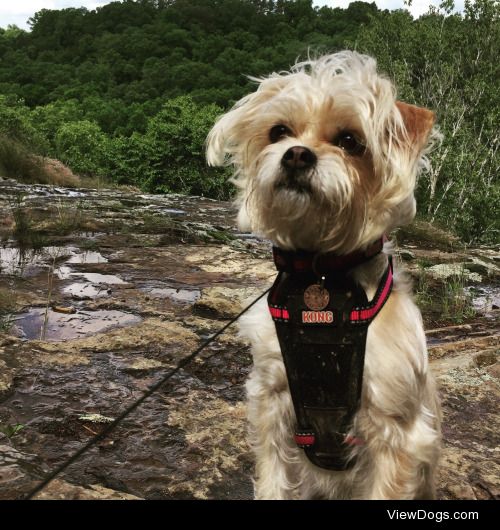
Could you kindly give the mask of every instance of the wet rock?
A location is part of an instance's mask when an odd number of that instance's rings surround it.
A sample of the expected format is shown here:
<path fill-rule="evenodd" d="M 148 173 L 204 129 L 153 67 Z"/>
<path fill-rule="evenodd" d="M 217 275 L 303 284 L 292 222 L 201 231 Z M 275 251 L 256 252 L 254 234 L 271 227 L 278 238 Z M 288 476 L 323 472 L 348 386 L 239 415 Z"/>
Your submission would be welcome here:
<path fill-rule="evenodd" d="M 490 458 L 495 456 L 492 454 L 478 455 L 477 451 L 471 451 L 458 447 L 447 447 L 443 451 L 438 472 L 438 482 L 441 491 L 439 498 L 469 500 L 498 498 L 499 491 L 497 479 L 491 469 Z"/>
<path fill-rule="evenodd" d="M 144 350 L 158 351 L 162 350 L 170 352 L 174 358 L 181 357 L 192 350 L 198 342 L 198 337 L 195 333 L 178 323 L 151 318 L 137 325 L 118 329 L 113 329 L 108 332 L 60 343 L 52 343 L 42 342 L 39 355 L 41 359 L 62 359 L 69 355 L 77 360 L 83 357 L 88 360 L 87 353 L 92 352 L 105 352 L 125 350 L 131 351 Z"/>
<path fill-rule="evenodd" d="M 15 499 L 20 497 L 35 486 L 37 480 L 43 476 L 44 469 L 41 464 L 40 458 L 35 455 L 19 451 L 10 445 L 9 441 L 0 440 L 0 500 L 11 499 Z"/>
<path fill-rule="evenodd" d="M 473 356 L 473 360 L 474 364 L 481 368 L 481 367 L 490 366 L 498 362 L 499 358 L 499 354 L 500 350 L 495 350 L 497 351 L 481 352 Z"/>
<path fill-rule="evenodd" d="M 197 265 L 202 270 L 208 272 L 222 274 L 226 274 L 235 279 L 252 278 L 254 283 L 259 280 L 265 279 L 269 281 L 277 275 L 273 264 L 269 254 L 265 260 L 253 257 L 237 251 L 230 247 L 224 245 L 220 247 L 204 247 L 195 253 L 189 255 L 186 259 L 187 262 Z"/>
<path fill-rule="evenodd" d="M 52 341 L 59 341 L 71 339 L 102 332 L 108 329 L 136 324 L 142 320 L 140 316 L 114 310 L 80 311 L 55 311 L 54 307 L 46 311 L 41 308 L 30 309 L 27 313 L 19 315 L 16 319 L 15 327 L 19 335 L 26 339 L 40 339 Z"/>
<path fill-rule="evenodd" d="M 398 252 L 398 254 L 403 261 L 413 261 L 415 258 L 415 253 L 409 250 L 405 249 L 400 249 Z"/>
<path fill-rule="evenodd" d="M 143 357 L 135 357 L 131 362 L 124 364 L 123 369 L 130 372 L 145 372 L 153 370 L 164 367 L 163 363 L 157 360 Z"/>
<path fill-rule="evenodd" d="M 1 255 L 2 263 L 14 265 L 14 276 L 0 270 L 0 287 L 16 294 L 16 312 L 45 309 L 48 297 L 47 272 L 56 265 L 50 304 L 76 307 L 76 315 L 58 315 L 67 319 L 82 313 L 89 321 L 112 310 L 137 317 L 139 321 L 92 330 L 78 337 L 57 341 L 27 340 L 0 334 L 0 390 L 0 418 L 3 426 L 22 424 L 25 428 L 9 438 L 0 433 L 0 446 L 8 446 L 9 461 L 0 459 L 0 498 L 13 498 L 30 490 L 42 476 L 107 426 L 102 421 L 110 421 L 160 379 L 163 374 L 220 328 L 245 305 L 268 287 L 276 275 L 268 242 L 235 231 L 233 206 L 208 199 L 169 195 L 157 196 L 122 190 L 68 190 L 46 186 L 23 186 L 13 182 L 5 187 L 0 181 L 0 207 L 9 210 L 8 194 L 24 194 L 26 204 L 41 218 L 48 217 L 47 229 L 54 229 L 53 216 L 56 207 L 73 211 L 77 200 L 88 218 L 73 234 L 54 237 L 53 246 L 42 253 L 21 256 L 15 247 Z M 237 335 L 237 325 L 232 326 L 106 437 L 65 471 L 64 480 L 54 482 L 41 494 L 41 498 L 137 498 L 158 499 L 227 498 L 250 499 L 252 494 L 253 457 L 248 447 L 244 384 L 252 365 L 249 347 Z M 442 330 L 429 335 L 431 364 L 439 383 L 443 406 L 444 455 L 439 470 L 439 498 L 489 498 L 498 494 L 498 450 L 495 441 L 498 431 L 498 313 L 491 310 L 499 291 L 490 274 L 489 285 L 472 285 L 468 292 L 473 299 L 493 300 L 485 316 L 450 329 L 446 322 L 434 325 Z M 408 269 L 418 270 L 421 263 L 452 267 L 452 275 L 487 275 L 498 262 L 498 249 L 465 250 L 447 236 L 418 223 L 402 251 Z M 10 221 L 1 225 L 2 234 L 12 226 Z M 22 257 L 22 273 L 16 260 Z M 76 320 L 63 325 L 79 325 Z"/>
<path fill-rule="evenodd" d="M 207 288 L 202 290 L 201 298 L 194 304 L 193 309 L 196 314 L 209 317 L 209 318 L 226 319 L 232 318 L 241 312 L 242 308 L 242 302 L 253 294 L 258 297 L 257 290 L 253 288 L 239 289 L 234 289 L 222 287 Z"/>
<path fill-rule="evenodd" d="M 500 466 L 498 456 L 497 435 L 500 425 L 497 412 L 500 401 L 499 381 L 498 374 L 493 369 L 499 365 L 495 362 L 498 356 L 487 350 L 473 355 L 466 351 L 454 357 L 444 357 L 431 363 L 431 367 L 437 378 L 441 393 L 443 413 L 443 432 L 445 447 L 438 471 L 438 488 L 439 498 L 456 499 L 484 499 L 497 498 L 500 492 L 499 487 Z"/>
<path fill-rule="evenodd" d="M 184 303 L 190 304 L 195 302 L 199 299 L 200 295 L 199 290 L 186 289 L 162 288 L 153 288 L 147 292 L 149 292 L 151 298 L 169 298 L 179 303 Z"/>
<path fill-rule="evenodd" d="M 425 269 L 425 272 L 435 279 L 440 280 L 451 278 L 460 278 L 467 282 L 475 282 L 480 283 L 482 279 L 481 275 L 475 272 L 470 272 L 463 263 L 447 263 L 445 264 L 440 264 L 429 267 Z"/>
<path fill-rule="evenodd" d="M 71 484 L 63 480 L 55 480 L 51 483 L 35 497 L 38 500 L 142 500 L 140 497 L 108 488 L 95 484 L 84 487 Z"/>
<path fill-rule="evenodd" d="M 497 309 L 500 304 L 500 287 L 497 285 L 484 285 L 478 286 L 476 285 L 467 287 L 463 290 L 472 301 L 473 306 L 477 312 L 484 314 L 488 314 Z"/>
<path fill-rule="evenodd" d="M 184 406 L 171 412 L 168 422 L 169 426 L 180 428 L 185 432 L 188 445 L 179 462 L 180 467 L 188 467 L 189 471 L 186 477 L 177 477 L 167 488 L 168 494 L 173 497 L 180 495 L 184 497 L 191 496 L 198 499 L 214 498 L 209 494 L 221 482 L 225 483 L 229 499 L 250 498 L 252 490 L 249 469 L 242 468 L 242 455 L 248 455 L 249 451 L 246 433 L 246 410 L 243 404 L 231 405 L 203 390 L 192 391 L 184 397 Z"/>
<path fill-rule="evenodd" d="M 1 358 L 3 352 L 4 351 L 0 350 L 0 398 L 8 393 L 12 387 L 13 379 L 13 370 L 7 366 L 6 362 Z"/>
<path fill-rule="evenodd" d="M 479 273 L 480 275 L 487 276 L 491 277 L 500 275 L 500 267 L 495 264 L 473 256 L 469 258 L 467 262 L 464 263 L 464 267 L 471 272 Z"/>

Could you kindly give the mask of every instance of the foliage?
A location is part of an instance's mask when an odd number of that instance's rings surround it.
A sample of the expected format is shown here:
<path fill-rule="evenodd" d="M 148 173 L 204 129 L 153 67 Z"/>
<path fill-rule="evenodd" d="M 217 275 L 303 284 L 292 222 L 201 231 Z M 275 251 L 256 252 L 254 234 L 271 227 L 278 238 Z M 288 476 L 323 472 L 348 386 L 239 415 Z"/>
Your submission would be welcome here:
<path fill-rule="evenodd" d="M 400 98 L 435 110 L 440 130 L 443 135 L 442 145 L 431 156 L 432 170 L 422 176 L 417 192 L 417 200 L 421 211 L 432 222 L 439 221 L 459 233 L 466 242 L 481 241 L 498 241 L 500 232 L 500 186 L 498 176 L 500 169 L 500 137 L 498 126 L 500 115 L 500 93 L 497 68 L 500 38 L 500 4 L 493 0 L 479 0 L 475 2 L 465 1 L 465 16 L 453 15 L 435 10 L 415 21 L 404 11 L 377 14 L 358 34 L 357 47 L 376 56 L 381 67 L 388 72 L 398 85 Z"/>
<path fill-rule="evenodd" d="M 54 140 L 56 157 L 64 163 L 69 165 L 76 172 L 83 175 L 99 175 L 104 169 L 107 138 L 96 123 L 86 120 L 65 123 L 58 129 Z"/>
<path fill-rule="evenodd" d="M 0 288 L 0 333 L 7 333 L 12 326 L 13 322 L 13 318 L 16 308 L 16 296 L 14 291 L 10 289 Z"/>
<path fill-rule="evenodd" d="M 0 424 L 0 432 L 2 433 L 9 438 L 11 438 L 18 434 L 20 434 L 18 433 L 26 427 L 22 424 L 8 424 L 4 426 Z"/>
<path fill-rule="evenodd" d="M 376 56 L 381 69 L 396 81 L 401 99 L 434 109 L 445 141 L 432 155 L 433 170 L 421 178 L 417 192 L 420 215 L 454 229 L 467 241 L 496 242 L 500 230 L 499 133 L 498 45 L 500 41 L 499 6 L 497 0 L 466 1 L 464 15 L 453 14 L 448 0 L 415 21 L 406 10 L 380 11 L 374 3 L 352 2 L 347 9 L 313 6 L 312 0 L 125 0 L 90 10 L 83 8 L 38 11 L 30 20 L 31 32 L 11 26 L 0 30 L 0 168 L 4 174 L 28 174 L 31 169 L 9 170 L 9 159 L 23 153 L 30 165 L 35 159 L 27 153 L 58 158 L 76 172 L 94 177 L 111 177 L 115 183 L 131 184 L 149 191 L 194 193 L 220 198 L 228 198 L 227 171 L 206 169 L 202 156 L 204 136 L 217 115 L 254 87 L 248 78 L 286 69 L 299 57 L 351 47 Z"/>
<path fill-rule="evenodd" d="M 21 143 L 7 136 L 0 135 L 0 174 L 6 177 L 27 182 L 39 182 L 44 180 L 43 170 L 43 166 L 40 159 L 32 155 L 28 149 Z"/>
<path fill-rule="evenodd" d="M 192 194 L 214 196 L 220 198 L 227 197 L 228 192 L 226 175 L 220 170 L 207 171 L 204 158 L 204 140 L 217 117 L 223 110 L 215 105 L 199 106 L 190 97 L 182 96 L 166 102 L 159 113 L 149 121 L 144 139 L 144 143 L 147 149 L 150 168 L 146 182 L 148 189 L 153 191 L 176 192 L 187 192 Z M 206 178 L 200 178 L 204 173 Z"/>
<path fill-rule="evenodd" d="M 476 311 L 473 304 L 473 295 L 467 288 L 467 271 L 463 266 L 458 274 L 439 280 L 434 280 L 425 269 L 432 264 L 420 259 L 418 263 L 419 269 L 415 292 L 416 301 L 425 319 L 437 322 L 448 322 L 460 324 L 476 315 Z"/>
<path fill-rule="evenodd" d="M 46 242 L 42 234 L 34 227 L 33 213 L 31 209 L 25 207 L 24 200 L 24 196 L 18 195 L 11 204 L 11 210 L 15 225 L 12 234 L 12 236 L 20 250 L 21 253 L 31 250 L 38 250 L 43 247 Z"/>

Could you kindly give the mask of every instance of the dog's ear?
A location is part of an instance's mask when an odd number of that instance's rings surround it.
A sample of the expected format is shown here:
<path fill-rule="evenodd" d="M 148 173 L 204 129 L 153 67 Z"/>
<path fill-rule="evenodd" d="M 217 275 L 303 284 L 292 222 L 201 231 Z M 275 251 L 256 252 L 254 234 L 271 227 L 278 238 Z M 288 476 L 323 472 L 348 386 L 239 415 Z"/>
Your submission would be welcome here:
<path fill-rule="evenodd" d="M 283 89 L 290 81 L 293 76 L 282 76 L 274 74 L 265 79 L 249 78 L 259 83 L 257 91 L 244 97 L 235 104 L 233 108 L 218 120 L 208 135 L 206 142 L 206 156 L 208 164 L 214 166 L 223 165 L 226 160 L 226 155 L 235 155 L 248 138 L 248 126 L 255 121 L 259 113 L 261 106 Z"/>
<path fill-rule="evenodd" d="M 416 152 L 420 152 L 425 147 L 435 121 L 435 114 L 430 110 L 420 107 L 397 101 L 396 106 L 400 113 L 406 129 L 407 135 L 411 145 Z"/>
<path fill-rule="evenodd" d="M 210 166 L 220 166 L 224 164 L 227 151 L 228 153 L 228 143 L 233 127 L 237 120 L 237 114 L 239 109 L 234 109 L 220 117 L 209 133 L 206 140 L 206 157 L 207 161 Z"/>
<path fill-rule="evenodd" d="M 206 158 L 209 165 L 214 166 L 222 166 L 226 161 L 226 155 L 233 155 L 239 148 L 244 141 L 247 126 L 248 118 L 254 115 L 256 109 L 266 97 L 266 93 L 260 87 L 258 91 L 244 97 L 236 103 L 230 111 L 220 117 L 208 135 L 206 142 Z"/>

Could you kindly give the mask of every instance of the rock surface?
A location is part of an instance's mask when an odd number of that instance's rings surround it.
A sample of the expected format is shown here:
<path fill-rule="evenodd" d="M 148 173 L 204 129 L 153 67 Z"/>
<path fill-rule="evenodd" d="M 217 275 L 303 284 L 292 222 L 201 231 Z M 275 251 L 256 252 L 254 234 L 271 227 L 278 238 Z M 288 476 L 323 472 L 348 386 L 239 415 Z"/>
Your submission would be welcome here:
<path fill-rule="evenodd" d="M 205 199 L 174 196 L 134 195 L 121 191 L 69 190 L 0 181 L 0 209 L 12 207 L 7 197 L 21 194 L 33 224 L 47 240 L 43 251 L 18 251 L 10 235 L 0 257 L 0 293 L 16 293 L 13 327 L 0 334 L 0 499 L 17 498 L 27 494 L 46 472 L 54 468 L 95 435 L 178 362 L 241 310 L 242 305 L 269 287 L 275 275 L 269 244 L 237 232 L 233 225 L 234 213 L 229 205 Z M 192 363 L 182 369 L 115 429 L 38 495 L 44 499 L 178 499 L 206 498 L 251 499 L 253 462 L 247 443 L 243 386 L 252 363 L 248 346 L 240 341 L 234 324 Z M 431 362 L 440 386 L 443 404 L 444 452 L 439 474 L 438 497 L 448 499 L 497 497 L 499 493 L 498 441 L 499 311 L 491 308 L 460 327 L 443 323 L 443 329 L 428 333 Z M 402 252 L 415 274 L 423 259 L 427 268 L 454 261 L 477 267 L 474 272 L 494 280 L 484 291 L 498 297 L 496 248 L 455 253 L 434 247 L 430 250 L 414 245 Z M 51 208 L 66 208 L 81 223 L 64 236 L 51 223 Z M 59 313 L 40 331 L 50 290 L 50 306 L 74 308 L 75 313 Z"/>

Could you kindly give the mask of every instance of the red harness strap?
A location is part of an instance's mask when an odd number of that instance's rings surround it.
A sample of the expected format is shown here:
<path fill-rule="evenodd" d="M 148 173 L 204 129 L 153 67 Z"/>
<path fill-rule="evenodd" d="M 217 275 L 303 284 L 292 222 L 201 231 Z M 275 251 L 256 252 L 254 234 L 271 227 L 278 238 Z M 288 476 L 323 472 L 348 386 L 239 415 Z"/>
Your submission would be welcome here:
<path fill-rule="evenodd" d="M 300 432 L 295 434 L 294 438 L 297 445 L 302 448 L 307 447 L 313 446 L 315 442 L 315 434 L 311 432 L 306 433 Z M 344 444 L 352 446 L 359 446 L 364 445 L 365 442 L 361 438 L 347 435 L 344 440 Z"/>
<path fill-rule="evenodd" d="M 392 263 L 390 259 L 387 269 L 382 278 L 376 293 L 371 303 L 364 307 L 355 308 L 355 309 L 351 311 L 350 318 L 351 323 L 365 322 L 373 320 L 378 313 L 380 311 L 387 300 L 392 290 L 393 281 Z"/>

